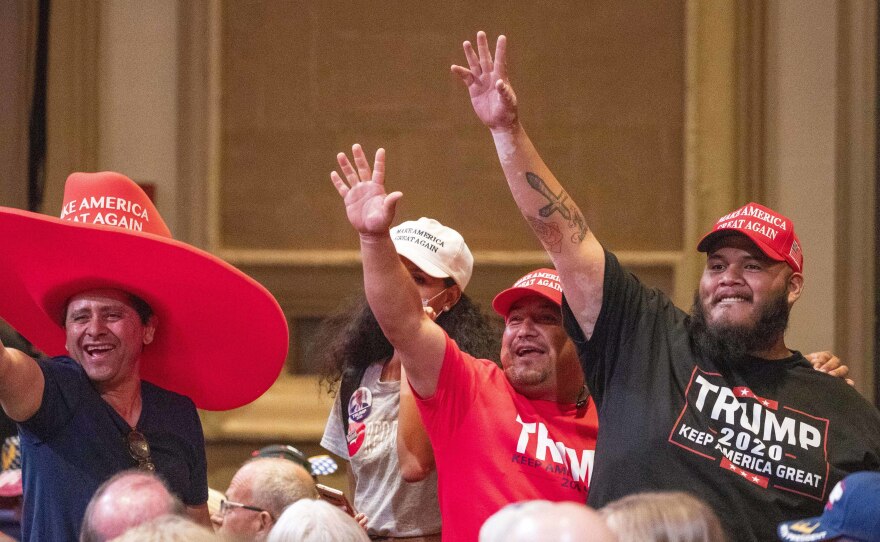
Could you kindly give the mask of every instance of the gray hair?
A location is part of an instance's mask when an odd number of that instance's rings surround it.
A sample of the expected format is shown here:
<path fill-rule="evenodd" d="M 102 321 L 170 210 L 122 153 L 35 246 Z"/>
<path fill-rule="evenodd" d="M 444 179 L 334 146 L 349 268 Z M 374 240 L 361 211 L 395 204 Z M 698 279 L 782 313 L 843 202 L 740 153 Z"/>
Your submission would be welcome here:
<path fill-rule="evenodd" d="M 336 507 L 324 501 L 307 499 L 303 499 L 289 506 L 281 515 L 270 532 L 266 542 L 370 542 L 365 530 L 352 518 Z"/>
<path fill-rule="evenodd" d="M 287 459 L 279 458 L 255 458 L 248 461 L 243 468 L 252 470 L 250 482 L 252 490 L 252 505 L 262 508 L 270 512 L 273 518 L 277 520 L 287 506 L 303 499 L 317 499 L 318 495 L 314 481 L 309 473 L 299 465 Z"/>
<path fill-rule="evenodd" d="M 112 541 L 115 542 L 215 542 L 220 539 L 210 530 L 186 518 L 180 516 L 166 515 L 142 524 L 129 530 Z"/>
<path fill-rule="evenodd" d="M 723 542 L 726 538 L 718 518 L 709 506 L 699 499 L 688 493 L 667 491 L 668 492 L 646 492 L 630 495 L 609 503 L 600 510 L 608 525 L 617 535 L 620 542 L 649 542 L 653 541 L 676 542 Z"/>

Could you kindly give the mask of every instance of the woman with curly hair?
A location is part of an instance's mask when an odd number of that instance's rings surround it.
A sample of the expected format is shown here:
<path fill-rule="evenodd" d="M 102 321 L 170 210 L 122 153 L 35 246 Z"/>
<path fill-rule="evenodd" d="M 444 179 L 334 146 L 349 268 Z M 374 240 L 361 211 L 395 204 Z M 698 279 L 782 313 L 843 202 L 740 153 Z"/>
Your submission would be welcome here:
<path fill-rule="evenodd" d="M 323 378 L 337 394 L 321 443 L 323 447 L 349 461 L 349 470 L 355 508 L 366 516 L 366 526 L 371 538 L 439 540 L 441 527 L 432 450 L 398 357 L 379 326 L 364 296 L 360 296 L 343 309 L 323 322 L 315 342 L 325 369 Z M 498 360 L 500 348 L 500 330 L 463 292 L 471 277 L 473 258 L 461 235 L 433 219 L 422 218 L 417 221 L 404 222 L 392 230 L 392 238 L 398 253 L 421 293 L 424 308 L 462 349 L 478 358 Z"/>

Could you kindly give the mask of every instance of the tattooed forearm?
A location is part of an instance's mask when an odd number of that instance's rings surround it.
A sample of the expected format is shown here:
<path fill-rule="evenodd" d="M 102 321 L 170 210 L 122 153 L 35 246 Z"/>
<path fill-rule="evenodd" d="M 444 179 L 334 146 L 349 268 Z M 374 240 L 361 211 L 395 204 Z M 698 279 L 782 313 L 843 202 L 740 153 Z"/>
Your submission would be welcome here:
<path fill-rule="evenodd" d="M 572 243 L 577 244 L 584 240 L 589 229 L 583 216 L 579 210 L 575 208 L 572 213 L 573 217 L 570 225 L 576 228 L 576 232 L 572 234 L 571 239 Z"/>
<path fill-rule="evenodd" d="M 588 230 L 584 217 L 575 205 L 569 202 L 569 196 L 563 188 L 559 194 L 555 194 L 539 176 L 531 172 L 526 172 L 526 179 L 530 187 L 536 191 L 548 200 L 548 204 L 538 209 L 538 215 L 543 218 L 547 218 L 557 211 L 565 221 L 568 221 L 568 227 L 575 230 L 571 237 L 571 243 L 578 244 L 585 238 Z M 561 249 L 559 245 L 562 235 L 557 225 L 553 223 L 545 223 L 536 218 L 529 217 L 524 213 L 533 229 L 547 249 L 557 253 Z M 553 245 L 547 242 L 545 236 L 549 234 L 551 227 L 554 232 L 559 235 L 559 240 L 555 241 Z M 551 246 L 556 246 L 555 250 L 551 250 Z"/>
<path fill-rule="evenodd" d="M 561 243 L 563 236 L 557 224 L 545 222 L 533 217 L 525 216 L 536 235 L 547 251 L 557 253 L 561 253 Z"/>
<path fill-rule="evenodd" d="M 546 184 L 543 179 L 531 172 L 526 172 L 527 181 L 529 185 L 547 199 L 550 202 L 539 210 L 539 215 L 544 218 L 551 216 L 555 212 L 559 212 L 561 216 L 567 220 L 571 219 L 570 213 L 568 208 L 565 204 L 568 198 L 567 194 L 563 189 L 559 195 L 554 194 Z"/>

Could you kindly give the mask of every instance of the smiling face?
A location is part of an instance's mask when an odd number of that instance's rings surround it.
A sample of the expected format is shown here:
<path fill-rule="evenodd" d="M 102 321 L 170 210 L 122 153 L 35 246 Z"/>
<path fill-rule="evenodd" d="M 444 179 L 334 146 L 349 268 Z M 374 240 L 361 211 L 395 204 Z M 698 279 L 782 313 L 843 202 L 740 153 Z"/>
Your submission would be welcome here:
<path fill-rule="evenodd" d="M 505 374 L 517 392 L 532 399 L 563 401 L 573 400 L 582 388 L 583 378 L 574 346 L 563 329 L 560 306 L 539 295 L 531 295 L 514 302 L 507 315 L 502 339 L 501 362 Z"/>
<path fill-rule="evenodd" d="M 133 306 L 128 294 L 119 290 L 101 289 L 85 291 L 74 296 L 69 300 L 65 317 L 66 345 L 71 357 L 81 365 L 90 379 L 101 387 L 110 387 L 131 378 L 139 378 L 139 358 L 144 346 L 152 342 L 155 330 L 154 316 L 145 324 Z"/>
<path fill-rule="evenodd" d="M 716 334 L 733 329 L 745 336 L 763 332 L 758 323 L 766 322 L 769 315 L 783 311 L 785 320 L 768 340 L 777 344 L 781 343 L 789 309 L 799 296 L 803 285 L 803 276 L 795 272 L 784 262 L 775 261 L 769 258 L 747 237 L 740 235 L 730 235 L 720 239 L 708 252 L 706 265 L 701 279 L 698 293 L 699 313 L 709 331 Z M 761 345 L 766 349 L 773 345 Z"/>

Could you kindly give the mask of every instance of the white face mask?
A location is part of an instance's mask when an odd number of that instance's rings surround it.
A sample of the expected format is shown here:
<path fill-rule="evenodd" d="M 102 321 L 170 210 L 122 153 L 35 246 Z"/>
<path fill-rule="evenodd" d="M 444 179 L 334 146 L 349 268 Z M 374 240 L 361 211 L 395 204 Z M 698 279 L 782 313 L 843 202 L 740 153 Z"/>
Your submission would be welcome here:
<path fill-rule="evenodd" d="M 447 290 L 451 287 L 447 287 L 442 290 L 433 296 L 429 299 L 426 299 L 422 298 L 422 304 L 424 308 L 429 307 L 431 302 L 441 295 Z M 442 310 L 445 310 L 445 306 L 444 309 Z"/>

